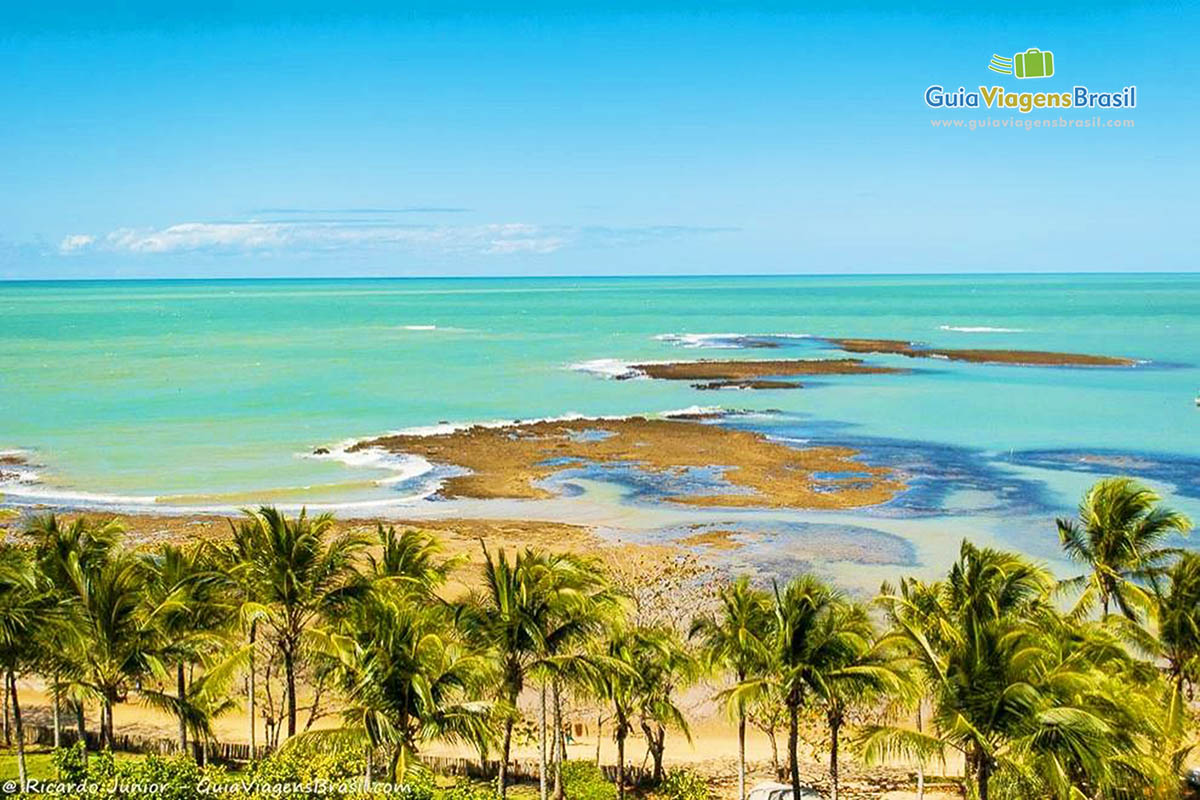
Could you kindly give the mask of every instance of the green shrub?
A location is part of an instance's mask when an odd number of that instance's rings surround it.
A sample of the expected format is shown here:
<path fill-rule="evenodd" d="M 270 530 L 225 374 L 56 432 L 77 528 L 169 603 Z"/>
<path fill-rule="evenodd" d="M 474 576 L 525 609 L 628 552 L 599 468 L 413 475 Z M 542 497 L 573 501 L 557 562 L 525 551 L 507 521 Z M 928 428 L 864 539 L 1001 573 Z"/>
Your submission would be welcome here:
<path fill-rule="evenodd" d="M 437 800 L 492 800 L 495 796 L 495 790 L 490 788 L 486 785 L 472 783 L 464 778 L 451 787 L 439 790 L 436 795 Z"/>
<path fill-rule="evenodd" d="M 562 767 L 564 792 L 569 800 L 614 800 L 617 796 L 617 787 L 605 777 L 597 765 L 590 761 L 573 760 L 564 762 Z"/>
<path fill-rule="evenodd" d="M 53 761 L 61 777 L 61 783 L 68 785 L 94 785 L 98 792 L 108 797 L 126 798 L 151 796 L 165 800 L 191 800 L 198 796 L 198 788 L 203 778 L 211 779 L 219 774 L 212 771 L 203 772 L 195 762 L 184 756 L 151 756 L 115 759 L 109 751 L 85 754 L 82 744 L 77 744 L 72 747 L 58 750 L 53 754 Z"/>
<path fill-rule="evenodd" d="M 66 783 L 82 783 L 88 776 L 87 760 L 83 742 L 76 742 L 72 747 L 55 750 L 52 756 L 52 760 L 62 781 Z"/>
<path fill-rule="evenodd" d="M 114 797 L 142 797 L 151 796 L 165 800 L 193 800 L 198 794 L 197 788 L 201 781 L 202 775 L 200 768 L 193 760 L 184 756 L 161 756 L 151 755 L 141 759 L 125 759 L 114 762 Z"/>
<path fill-rule="evenodd" d="M 670 770 L 656 790 L 656 794 L 664 800 L 709 800 L 710 794 L 707 782 L 698 774 L 692 770 L 682 769 Z"/>
<path fill-rule="evenodd" d="M 432 772 L 420 764 L 415 764 L 408 769 L 403 782 L 399 789 L 399 795 L 406 800 L 434 800 L 437 787 Z"/>
<path fill-rule="evenodd" d="M 330 749 L 299 746 L 285 747 L 253 765 L 249 772 L 249 780 L 264 785 L 308 783 L 318 781 L 337 783 L 362 777 L 365 768 L 364 755 L 360 748 L 342 747 Z"/>

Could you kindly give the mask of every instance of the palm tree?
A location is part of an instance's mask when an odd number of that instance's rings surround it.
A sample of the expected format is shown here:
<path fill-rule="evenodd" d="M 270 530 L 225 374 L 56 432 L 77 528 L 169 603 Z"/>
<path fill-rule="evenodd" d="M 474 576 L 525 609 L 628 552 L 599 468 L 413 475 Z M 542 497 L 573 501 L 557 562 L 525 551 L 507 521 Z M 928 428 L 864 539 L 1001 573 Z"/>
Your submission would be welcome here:
<path fill-rule="evenodd" d="M 799 714 L 817 684 L 816 673 L 830 658 L 839 657 L 849 646 L 840 635 L 826 636 L 829 617 L 844 601 L 842 595 L 811 575 L 803 575 L 790 581 L 781 593 L 777 585 L 774 592 L 774 640 L 772 644 L 779 673 L 759 680 L 743 683 L 743 690 L 759 691 L 763 682 L 777 682 L 788 712 L 788 751 L 791 786 L 800 786 L 798 755 L 799 731 Z"/>
<path fill-rule="evenodd" d="M 155 629 L 161 615 L 169 615 L 179 609 L 177 598 L 166 599 L 154 606 L 145 603 L 146 572 L 140 559 L 120 547 L 120 526 L 113 520 L 96 523 L 81 516 L 65 526 L 52 514 L 34 519 L 28 531 L 35 540 L 37 566 L 55 588 L 56 599 L 64 606 L 65 621 L 55 635 L 56 650 L 52 659 L 56 685 L 61 673 L 72 682 L 81 737 L 83 732 L 82 698 L 96 698 L 101 704 L 101 742 L 110 749 L 114 742 L 112 715 L 113 704 L 123 702 L 144 676 L 160 671 L 158 652 L 162 642 Z"/>
<path fill-rule="evenodd" d="M 51 586 L 58 602 L 73 605 L 76 599 L 71 574 L 72 564 L 84 571 L 99 569 L 119 545 L 122 527 L 116 519 L 98 520 L 81 516 L 66 524 L 54 513 L 35 516 L 24 532 L 33 540 L 37 568 Z M 74 672 L 74 665 L 68 659 L 78 635 L 78 625 L 60 624 L 41 631 L 48 640 L 43 652 L 46 672 L 52 678 L 53 716 L 56 749 L 60 742 L 62 698 L 67 697 L 76 717 L 79 740 L 86 743 L 84 709 L 84 699 L 89 693 L 80 683 L 62 680 Z M 70 619 L 78 623 L 78 617 L 72 615 Z"/>
<path fill-rule="evenodd" d="M 770 634 L 772 619 L 769 596 L 765 592 L 752 588 L 746 576 L 740 576 L 734 581 L 722 587 L 718 595 L 720 606 L 720 614 L 694 619 L 688 636 L 702 641 L 704 659 L 709 667 L 725 671 L 733 677 L 737 684 L 741 684 L 753 675 L 759 675 L 767 662 L 766 643 Z M 731 703 L 736 715 L 738 726 L 738 800 L 746 799 L 746 779 L 745 746 L 747 714 L 745 700 L 740 698 Z"/>
<path fill-rule="evenodd" d="M 592 652 L 591 642 L 625 614 L 624 597 L 613 588 L 600 564 L 592 559 L 566 554 L 547 554 L 544 564 L 537 568 L 543 590 L 552 597 L 551 608 L 542 616 L 544 651 L 530 669 L 539 679 L 540 720 L 540 792 L 543 800 L 547 797 L 547 684 L 549 684 L 553 714 L 553 793 L 556 800 L 562 800 L 565 789 L 562 777 L 562 766 L 565 759 L 565 738 L 563 731 L 561 690 L 564 683 L 585 684 L 595 671 L 606 668 L 605 659 Z"/>
<path fill-rule="evenodd" d="M 561 665 L 563 649 L 584 635 L 592 624 L 584 613 L 593 603 L 600 584 L 594 565 L 575 556 L 542 554 L 526 549 L 510 561 L 503 550 L 494 558 L 484 545 L 483 590 L 474 593 L 458 610 L 458 620 L 479 648 L 493 651 L 500 664 L 500 688 L 504 711 L 498 790 L 500 798 L 506 797 L 509 759 L 519 696 L 531 673 L 548 674 Z"/>
<path fill-rule="evenodd" d="M 1192 526 L 1186 515 L 1158 505 L 1160 496 L 1129 478 L 1119 477 L 1101 480 L 1090 488 L 1080 503 L 1077 520 L 1057 519 L 1060 542 L 1068 556 L 1088 567 L 1089 573 L 1063 583 L 1084 588 L 1076 608 L 1085 613 L 1098 598 L 1104 616 L 1108 616 L 1110 603 L 1114 603 L 1128 619 L 1137 619 L 1138 608 L 1147 608 L 1150 598 L 1141 586 L 1162 568 L 1167 559 L 1177 552 L 1160 546 L 1172 532 L 1184 533 Z"/>
<path fill-rule="evenodd" d="M 545 650 L 543 617 L 549 612 L 548 599 L 541 591 L 535 576 L 535 565 L 542 558 L 529 550 L 519 553 L 512 563 L 502 549 L 495 560 L 484 545 L 483 578 L 486 586 L 482 593 L 475 593 L 459 608 L 459 621 L 481 649 L 491 650 L 499 661 L 501 699 L 504 704 L 503 730 L 497 790 L 499 798 L 506 797 L 509 760 L 518 699 L 531 666 Z"/>
<path fill-rule="evenodd" d="M 71 581 L 67 570 L 70 563 L 76 562 L 85 570 L 105 562 L 111 553 L 119 546 L 123 528 L 116 519 L 97 521 L 81 515 L 65 525 L 56 514 L 50 513 L 34 517 L 26 529 L 26 535 L 33 539 L 39 567 L 56 586 L 63 587 Z"/>
<path fill-rule="evenodd" d="M 39 635 L 43 627 L 52 622 L 51 616 L 56 608 L 55 597 L 27 554 L 11 546 L 2 546 L 0 550 L 0 674 L 4 682 L 4 690 L 10 698 L 16 741 L 19 786 L 23 793 L 27 787 L 27 773 L 24 742 L 24 729 L 16 676 L 30 665 L 36 662 L 42 640 Z"/>
<path fill-rule="evenodd" d="M 259 645 L 258 626 L 268 617 L 268 609 L 258 601 L 260 573 L 258 569 L 259 548 L 264 539 L 261 526 L 257 524 L 231 524 L 231 535 L 228 541 L 216 546 L 215 561 L 225 576 L 224 586 L 231 612 L 237 619 L 238 626 L 245 637 L 246 662 L 248 739 L 252 759 L 257 752 L 257 657 Z"/>
<path fill-rule="evenodd" d="M 683 712 L 678 706 L 673 695 L 677 691 L 685 688 L 699 676 L 701 665 L 671 628 L 659 626 L 655 627 L 641 627 L 636 630 L 634 657 L 637 674 L 636 689 L 636 703 L 640 723 L 653 763 L 652 781 L 656 784 L 662 782 L 666 732 L 668 727 L 676 727 L 691 742 L 690 730 Z"/>
<path fill-rule="evenodd" d="M 1154 597 L 1153 620 L 1157 625 L 1157 637 L 1144 636 L 1139 638 L 1145 643 L 1145 649 L 1165 659 L 1170 687 L 1168 727 L 1175 742 L 1181 741 L 1184 732 L 1187 698 L 1186 688 L 1194 685 L 1200 672 L 1200 554 L 1188 551 L 1167 571 L 1165 587 L 1159 579 L 1153 582 Z"/>
<path fill-rule="evenodd" d="M 1012 733 L 1029 711 L 1027 676 L 1012 664 L 1016 641 L 1009 634 L 1022 619 L 1044 605 L 1054 584 L 1048 572 L 1020 557 L 988 549 L 979 549 L 965 542 L 944 586 L 943 606 L 949 613 L 952 622 L 939 632 L 953 635 L 939 660 L 937 651 L 916 652 L 917 657 L 924 657 L 926 670 L 938 678 L 936 714 L 939 728 L 947 733 L 952 743 L 966 755 L 970 772 L 975 778 L 980 800 L 987 800 L 991 775 L 995 771 L 997 746 Z"/>
<path fill-rule="evenodd" d="M 162 642 L 158 655 L 169 663 L 174 661 L 176 682 L 175 707 L 172 711 L 178 718 L 180 752 L 188 752 L 188 728 L 197 726 L 195 720 L 189 725 L 189 689 L 187 679 L 187 668 L 203 661 L 205 656 L 213 654 L 227 643 L 222 631 L 229 619 L 228 608 L 221 600 L 220 591 L 225 580 L 224 576 L 212 561 L 207 546 L 202 544 L 186 549 L 168 543 L 156 551 L 144 555 L 143 560 L 147 574 L 145 597 L 157 622 L 157 632 Z M 195 697 L 208 697 L 207 692 Z M 166 696 L 156 695 L 161 700 Z"/>
<path fill-rule="evenodd" d="M 256 512 L 245 511 L 245 518 L 236 528 L 236 553 L 245 559 L 242 580 L 250 589 L 283 660 L 287 727 L 287 737 L 296 734 L 297 704 L 296 677 L 303 635 L 314 623 L 326 619 L 366 587 L 356 567 L 359 555 L 365 546 L 365 540 L 354 534 L 330 535 L 335 520 L 328 513 L 310 519 L 305 509 L 293 520 L 273 508 L 263 506 Z"/>
<path fill-rule="evenodd" d="M 231 696 L 230 687 L 239 671 L 243 668 L 248 652 L 246 647 L 230 653 L 220 660 L 204 659 L 204 673 L 183 686 L 184 695 L 171 694 L 144 686 L 138 691 L 142 701 L 152 707 L 178 717 L 186 733 L 198 747 L 201 764 L 205 762 L 209 743 L 216 741 L 213 723 L 220 717 L 236 709 L 238 704 Z"/>
<path fill-rule="evenodd" d="M 372 580 L 384 580 L 403 583 L 408 589 L 427 596 L 444 583 L 451 572 L 463 562 L 464 558 L 441 559 L 442 545 L 434 536 L 415 529 L 406 529 L 398 534 L 393 526 L 384 527 L 381 523 L 377 523 L 376 537 L 379 550 L 378 555 L 371 553 L 367 554 L 368 574 Z"/>
<path fill-rule="evenodd" d="M 912 578 L 901 578 L 897 588 L 886 582 L 882 585 L 876 601 L 882 605 L 890 625 L 888 640 L 898 644 L 901 652 L 926 645 L 941 653 L 947 641 L 955 635 L 951 620 L 941 604 L 945 585 L 936 582 L 928 583 Z M 915 729 L 918 734 L 924 734 L 925 721 L 923 709 L 931 690 L 931 676 L 922 668 L 919 658 L 915 669 L 907 669 L 904 674 L 915 710 Z M 926 759 L 917 752 L 917 800 L 924 800 Z"/>
<path fill-rule="evenodd" d="M 875 630 L 865 607 L 857 603 L 836 604 L 823 619 L 816 633 L 819 643 L 812 650 L 821 656 L 812 663 L 809 679 L 814 693 L 822 705 L 830 737 L 830 770 L 833 800 L 838 800 L 840 787 L 839 776 L 839 756 L 840 734 L 850 710 L 878 703 L 900 692 L 910 683 L 903 662 L 886 642 L 877 642 Z"/>
<path fill-rule="evenodd" d="M 1066 798 L 1123 796 L 1120 791 L 1153 787 L 1168 779 L 1161 760 L 1153 753 L 1162 728 L 1156 709 L 1153 668 L 1132 658 L 1114 631 L 1104 624 L 1061 617 L 1049 600 L 1055 584 L 1047 571 L 1015 555 L 964 544 L 947 580 L 937 585 L 936 607 L 930 608 L 922 591 L 882 598 L 892 609 L 893 629 L 888 638 L 920 662 L 933 698 L 935 731 L 924 733 L 879 726 L 865 730 L 861 742 L 866 759 L 873 761 L 897 755 L 924 759 L 952 748 L 964 753 L 974 796 L 986 800 L 994 787 L 1014 796 Z"/>
<path fill-rule="evenodd" d="M 641 682 L 638 673 L 638 651 L 641 645 L 637 629 L 618 623 L 609 631 L 607 642 L 600 643 L 600 654 L 605 659 L 606 667 L 593 673 L 591 689 L 593 694 L 608 704 L 612 711 L 613 736 L 617 746 L 617 780 L 618 800 L 625 800 L 625 743 L 633 729 L 632 722 L 637 709 L 638 696 Z"/>
<path fill-rule="evenodd" d="M 334 663 L 334 674 L 346 701 L 341 730 L 307 733 L 296 742 L 333 738 L 357 740 L 366 745 L 368 754 L 367 781 L 371 780 L 370 752 L 384 744 L 391 750 L 389 775 L 392 782 L 404 780 L 410 764 L 419 758 L 420 745 L 430 740 L 475 741 L 487 719 L 488 703 L 472 700 L 489 678 L 489 659 L 470 650 L 456 632 L 452 613 L 442 604 L 417 604 L 412 593 L 387 586 L 378 586 L 351 604 L 348 610 L 334 625 L 311 632 L 316 651 Z"/>
<path fill-rule="evenodd" d="M 104 747 L 114 746 L 113 705 L 126 700 L 129 692 L 146 676 L 162 670 L 156 654 L 162 640 L 157 635 L 155 613 L 170 613 L 176 607 L 174 600 L 150 610 L 143 603 L 145 596 L 145 572 L 139 559 L 123 550 L 111 552 L 104 563 L 82 566 L 76 559 L 68 564 L 70 597 L 71 635 L 66 642 L 65 658 L 71 666 L 74 681 L 87 693 L 101 703 L 101 740 Z"/>

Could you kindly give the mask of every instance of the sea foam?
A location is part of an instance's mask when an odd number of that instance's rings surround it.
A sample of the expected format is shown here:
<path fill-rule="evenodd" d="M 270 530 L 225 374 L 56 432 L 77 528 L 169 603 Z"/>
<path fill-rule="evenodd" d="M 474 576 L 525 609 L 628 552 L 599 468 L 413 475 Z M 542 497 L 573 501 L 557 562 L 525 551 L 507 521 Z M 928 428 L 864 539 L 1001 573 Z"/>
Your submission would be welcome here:
<path fill-rule="evenodd" d="M 770 346 L 781 340 L 792 340 L 813 338 L 810 334 L 800 333 L 664 333 L 653 337 L 657 340 L 689 349 L 746 349 L 758 346 Z"/>
<path fill-rule="evenodd" d="M 939 329 L 945 331 L 964 333 L 1021 333 L 1026 331 L 1023 329 L 1002 327 L 982 326 L 963 326 L 941 325 Z"/>
<path fill-rule="evenodd" d="M 643 373 L 636 369 L 628 362 L 622 360 L 610 358 L 601 358 L 569 364 L 569 369 L 609 379 L 625 380 L 645 377 Z"/>

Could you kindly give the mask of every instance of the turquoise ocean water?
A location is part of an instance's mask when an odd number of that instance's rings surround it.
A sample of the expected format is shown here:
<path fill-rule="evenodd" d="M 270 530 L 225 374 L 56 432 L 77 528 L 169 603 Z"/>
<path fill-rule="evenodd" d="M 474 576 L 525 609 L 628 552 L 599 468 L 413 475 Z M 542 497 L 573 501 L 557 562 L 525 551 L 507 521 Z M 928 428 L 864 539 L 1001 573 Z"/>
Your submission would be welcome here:
<path fill-rule="evenodd" d="M 840 521 L 917 541 L 915 560 L 922 561 L 919 530 L 975 528 L 1040 553 L 1046 546 L 1026 540 L 1055 513 L 1069 512 L 1081 489 L 1098 475 L 1130 471 L 1155 485 L 1175 504 L 1197 514 L 1200 503 L 1200 275 L 1058 275 L 1054 276 L 964 276 L 66 282 L 0 283 L 0 450 L 20 450 L 29 466 L 0 468 L 6 502 L 167 508 L 230 507 L 266 500 L 285 504 L 314 503 L 403 514 L 441 509 L 428 495 L 439 474 L 402 460 L 385 464 L 310 457 L 315 448 L 408 427 L 563 415 L 625 415 L 708 405 L 747 411 L 720 423 L 758 428 L 789 441 L 846 442 L 860 448 L 867 460 L 894 464 L 913 477 L 914 489 L 893 503 Z M 804 335 L 910 339 L 947 347 L 1038 349 L 1135 357 L 1146 363 L 1132 369 L 1019 368 L 882 357 L 869 359 L 916 369 L 909 374 L 810 378 L 800 391 L 702 392 L 679 382 L 605 379 L 625 361 L 705 358 L 828 357 L 838 352 Z M 595 508 L 653 509 L 654 487 L 611 475 L 579 475 L 574 489 Z M 778 350 L 740 349 L 737 340 L 699 334 L 782 334 Z M 778 525 L 834 524 L 822 516 L 773 516 Z M 571 517 L 570 504 L 547 505 L 543 515 Z"/>

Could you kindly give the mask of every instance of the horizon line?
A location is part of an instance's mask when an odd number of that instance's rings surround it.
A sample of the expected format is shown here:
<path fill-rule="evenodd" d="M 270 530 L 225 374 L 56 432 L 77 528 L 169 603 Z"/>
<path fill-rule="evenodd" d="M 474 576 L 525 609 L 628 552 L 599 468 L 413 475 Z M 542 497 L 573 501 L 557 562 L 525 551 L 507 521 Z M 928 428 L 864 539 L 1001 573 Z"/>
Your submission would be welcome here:
<path fill-rule="evenodd" d="M 859 272 L 747 273 L 714 272 L 702 273 L 581 274 L 561 273 L 542 275 L 509 274 L 487 275 L 320 275 L 241 276 L 127 277 L 122 276 L 104 277 L 0 278 L 0 284 L 46 284 L 63 283 L 152 282 L 255 281 L 305 281 L 432 280 L 541 280 L 586 279 L 590 280 L 668 278 L 688 279 L 709 278 L 791 278 L 866 277 L 924 277 L 943 276 L 948 277 L 1031 276 L 1158 275 L 1200 275 L 1200 269 L 1160 270 L 997 271 L 989 272 Z"/>

